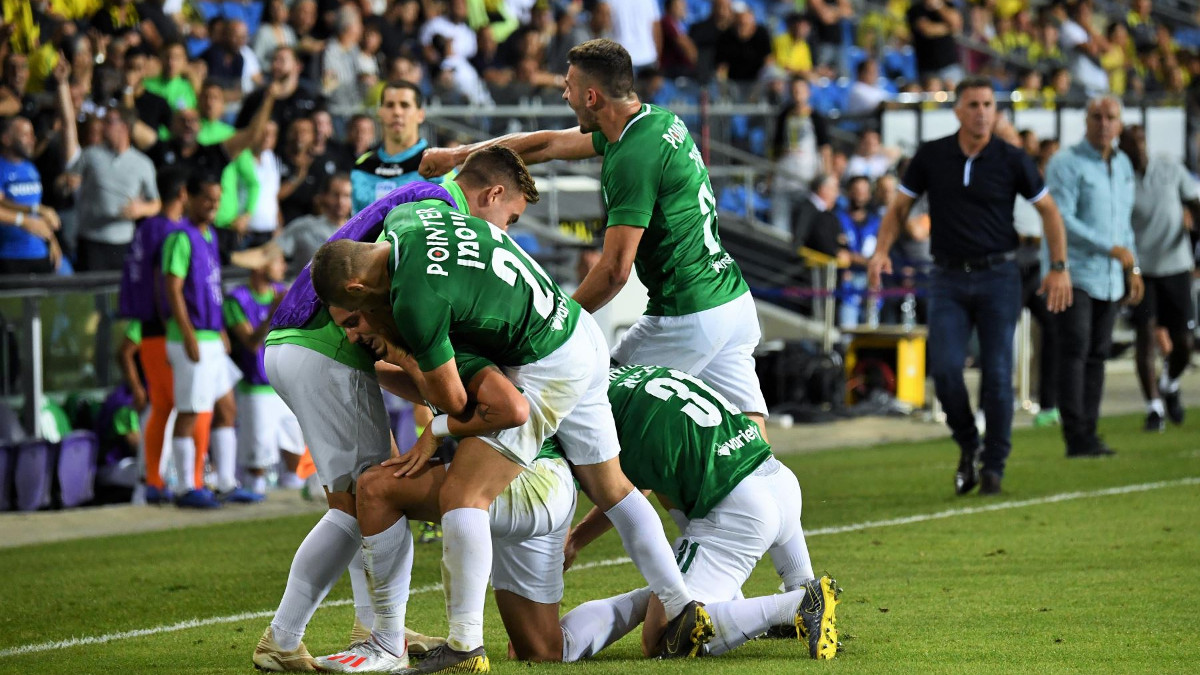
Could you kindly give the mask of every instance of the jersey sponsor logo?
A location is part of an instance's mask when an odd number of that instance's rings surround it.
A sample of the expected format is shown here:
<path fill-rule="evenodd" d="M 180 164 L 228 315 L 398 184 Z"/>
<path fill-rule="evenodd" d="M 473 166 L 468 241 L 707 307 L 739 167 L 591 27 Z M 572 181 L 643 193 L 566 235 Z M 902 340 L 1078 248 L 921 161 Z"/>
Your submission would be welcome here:
<path fill-rule="evenodd" d="M 31 181 L 22 182 L 12 182 L 4 186 L 4 191 L 11 197 L 17 197 L 40 196 L 42 193 L 42 186 L 40 181 Z"/>
<path fill-rule="evenodd" d="M 741 431 L 737 434 L 717 447 L 716 452 L 717 456 L 730 456 L 733 450 L 741 449 L 745 445 L 761 438 L 760 432 L 756 424 L 751 422 L 749 426 Z"/>
<path fill-rule="evenodd" d="M 727 252 L 723 257 L 711 263 L 712 269 L 716 272 L 720 272 L 727 268 L 734 263 L 732 258 Z"/>

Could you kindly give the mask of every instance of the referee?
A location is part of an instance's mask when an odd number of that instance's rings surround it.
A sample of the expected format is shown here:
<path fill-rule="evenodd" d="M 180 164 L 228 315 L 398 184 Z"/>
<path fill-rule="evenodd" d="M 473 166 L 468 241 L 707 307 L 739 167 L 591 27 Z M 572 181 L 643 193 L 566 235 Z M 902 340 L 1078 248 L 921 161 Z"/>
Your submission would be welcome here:
<path fill-rule="evenodd" d="M 917 197 L 928 192 L 931 223 L 931 250 L 936 263 L 930 279 L 929 324 L 929 366 L 936 392 L 961 455 L 955 477 L 955 493 L 964 495 L 982 481 L 981 494 L 999 494 L 1006 461 L 1011 450 L 1013 337 L 1021 306 L 1021 281 L 1015 253 L 1020 241 L 1013 224 L 1014 201 L 1018 193 L 1033 203 L 1041 218 L 1052 264 L 1038 291 L 1045 296 L 1051 312 L 1060 312 L 1071 303 L 1072 286 L 1066 267 L 1066 241 L 1061 217 L 1033 162 L 1019 149 L 994 136 L 997 115 L 994 92 L 988 78 L 967 77 L 957 85 L 955 111 L 961 127 L 955 134 L 923 144 L 914 156 L 882 221 L 877 246 L 868 266 L 870 287 L 879 288 L 882 273 L 893 273 L 889 253 Z M 981 442 L 963 376 L 967 345 L 973 329 L 979 334 L 981 381 L 980 404 L 986 418 L 986 438 Z"/>

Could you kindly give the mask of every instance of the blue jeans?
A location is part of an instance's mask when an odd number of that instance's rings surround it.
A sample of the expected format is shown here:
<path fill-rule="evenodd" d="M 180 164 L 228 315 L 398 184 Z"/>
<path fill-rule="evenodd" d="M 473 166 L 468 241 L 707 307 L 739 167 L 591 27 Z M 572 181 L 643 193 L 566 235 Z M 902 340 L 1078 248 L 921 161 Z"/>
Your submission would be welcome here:
<path fill-rule="evenodd" d="M 1012 386 L 1014 330 L 1021 310 L 1021 278 L 1016 262 L 1007 262 L 990 269 L 967 271 L 935 267 L 931 277 L 931 291 L 929 303 L 929 369 L 934 381 L 936 395 L 944 411 L 954 439 L 964 453 L 974 452 L 980 441 L 963 374 L 967 347 L 973 328 L 979 337 L 981 378 L 980 402 L 986 419 L 986 436 L 981 457 L 983 469 L 1002 475 L 1010 451 L 1014 396 Z"/>

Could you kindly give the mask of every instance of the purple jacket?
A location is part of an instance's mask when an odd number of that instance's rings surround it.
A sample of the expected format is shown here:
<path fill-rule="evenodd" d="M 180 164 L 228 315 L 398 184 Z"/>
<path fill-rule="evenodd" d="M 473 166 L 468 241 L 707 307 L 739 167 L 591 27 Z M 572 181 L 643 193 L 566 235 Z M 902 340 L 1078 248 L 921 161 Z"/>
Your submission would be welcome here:
<path fill-rule="evenodd" d="M 250 351 L 237 340 L 231 340 L 233 357 L 244 376 L 243 380 L 250 385 L 269 385 L 270 383 L 266 375 L 264 361 L 265 350 L 261 343 L 256 350 Z M 271 303 L 263 304 L 256 301 L 249 286 L 239 286 L 230 293 L 230 297 L 240 306 L 252 328 L 257 329 L 270 313 Z M 285 287 L 281 284 L 274 284 L 276 292 L 282 292 Z"/>
<path fill-rule="evenodd" d="M 222 303 L 223 299 L 220 260 L 217 238 L 213 232 L 212 241 L 206 241 L 200 230 L 185 219 L 180 230 L 189 238 L 191 245 L 191 258 L 187 277 L 184 282 L 183 293 L 191 323 L 196 330 L 221 331 L 223 326 Z M 171 316 L 164 288 L 160 296 L 163 303 L 163 317 Z"/>
<path fill-rule="evenodd" d="M 123 318 L 149 321 L 161 318 L 155 300 L 161 289 L 161 248 L 167 236 L 182 227 L 182 221 L 173 221 L 160 215 L 142 221 L 136 229 L 124 262 L 119 295 L 118 315 Z"/>
<path fill-rule="evenodd" d="M 378 239 L 386 216 L 392 209 L 401 204 L 432 199 L 440 199 L 454 208 L 459 208 L 450 193 L 440 186 L 424 182 L 413 182 L 397 188 L 356 214 L 332 235 L 327 241 L 346 239 L 366 242 Z M 305 266 L 276 311 L 272 320 L 272 328 L 296 328 L 304 326 L 315 314 L 321 303 L 313 287 L 310 274 L 310 264 Z"/>

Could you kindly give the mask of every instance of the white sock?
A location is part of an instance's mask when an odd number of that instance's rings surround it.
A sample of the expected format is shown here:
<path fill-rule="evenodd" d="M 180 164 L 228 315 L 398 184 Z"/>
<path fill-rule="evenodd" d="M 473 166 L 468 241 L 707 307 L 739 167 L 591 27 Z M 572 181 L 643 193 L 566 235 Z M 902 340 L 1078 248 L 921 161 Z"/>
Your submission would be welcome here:
<path fill-rule="evenodd" d="M 407 518 L 402 518 L 382 533 L 363 538 L 363 560 L 370 595 L 375 614 L 372 629 L 372 635 L 379 645 L 394 655 L 402 655 L 405 650 L 405 617 L 410 588 L 411 570 L 414 550 L 411 532 Z"/>
<path fill-rule="evenodd" d="M 449 621 L 448 645 L 458 651 L 469 651 L 483 645 L 483 612 L 488 582 L 492 566 L 492 547 L 489 515 L 486 510 L 471 508 L 458 508 L 445 513 L 442 520 L 443 532 L 443 576 Z"/>
<path fill-rule="evenodd" d="M 1179 390 L 1180 383 L 1178 378 L 1174 379 L 1170 378 L 1168 372 L 1164 369 L 1160 375 L 1158 386 L 1161 393 L 1168 394 L 1172 394 Z"/>
<path fill-rule="evenodd" d="M 648 587 L 609 598 L 587 602 L 573 609 L 560 619 L 563 635 L 563 662 L 572 662 L 592 656 L 630 632 L 644 621 L 651 593 Z"/>
<path fill-rule="evenodd" d="M 668 621 L 677 616 L 691 600 L 691 596 L 684 583 L 658 514 L 641 492 L 634 490 L 605 513 L 621 536 L 624 548 L 653 591 L 663 604 Z"/>
<path fill-rule="evenodd" d="M 784 584 L 784 591 L 794 591 L 800 588 L 808 581 L 815 577 L 807 545 L 802 531 L 800 531 L 787 542 L 772 547 L 769 551 L 772 562 Z"/>
<path fill-rule="evenodd" d="M 713 621 L 715 634 L 708 646 L 708 653 L 713 656 L 725 653 L 760 635 L 773 626 L 793 623 L 796 611 L 805 593 L 804 588 L 788 593 L 710 604 L 705 607 Z"/>
<path fill-rule="evenodd" d="M 196 451 L 193 437 L 172 437 L 172 449 L 173 461 L 177 479 L 177 488 L 181 493 L 185 493 L 193 489 L 195 485 L 195 455 Z"/>
<path fill-rule="evenodd" d="M 1165 416 L 1165 409 L 1163 401 L 1161 398 L 1156 398 L 1149 401 L 1146 405 L 1147 413 L 1154 412 L 1161 416 Z"/>
<path fill-rule="evenodd" d="M 360 547 L 351 560 L 348 567 L 355 610 L 355 620 L 370 631 L 375 622 L 375 611 L 372 605 L 368 580 L 366 575 L 362 548 Z"/>
<path fill-rule="evenodd" d="M 237 461 L 237 447 L 236 434 L 233 427 L 218 427 L 211 430 L 211 458 L 217 473 L 217 488 L 220 493 L 232 490 L 238 486 L 236 477 Z"/>
<path fill-rule="evenodd" d="M 298 548 L 291 565 L 285 591 L 271 624 L 276 642 L 285 650 L 296 649 L 302 638 L 307 624 L 320 603 L 344 571 L 356 552 L 361 549 L 361 538 L 356 519 L 344 512 L 331 508 L 312 529 Z"/>
<path fill-rule="evenodd" d="M 265 475 L 256 475 L 247 473 L 247 479 L 244 484 L 248 486 L 251 491 L 260 494 L 265 494 L 267 490 L 268 484 L 267 479 Z"/>

